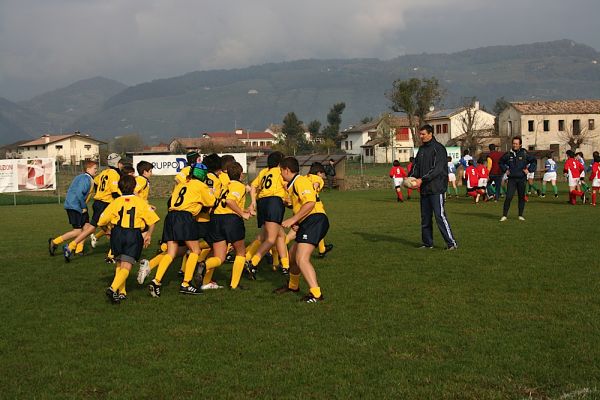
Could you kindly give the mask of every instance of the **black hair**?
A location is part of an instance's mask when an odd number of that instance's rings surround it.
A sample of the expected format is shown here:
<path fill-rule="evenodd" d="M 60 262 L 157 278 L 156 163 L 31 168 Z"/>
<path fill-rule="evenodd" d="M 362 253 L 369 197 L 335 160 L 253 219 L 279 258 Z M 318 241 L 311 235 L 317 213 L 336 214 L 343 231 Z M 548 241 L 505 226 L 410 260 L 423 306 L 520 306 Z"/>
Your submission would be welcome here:
<path fill-rule="evenodd" d="M 325 170 L 323 165 L 319 162 L 313 162 L 309 170 L 309 174 L 317 175 L 319 173 L 325 173 Z"/>
<path fill-rule="evenodd" d="M 393 162 L 393 166 L 397 167 L 401 165 L 400 164 L 398 160 L 394 160 Z"/>
<path fill-rule="evenodd" d="M 514 137 L 513 137 L 511 142 L 515 140 L 518 140 L 520 145 L 522 145 L 522 140 L 521 136 L 516 136 Z"/>
<path fill-rule="evenodd" d="M 268 155 L 267 160 L 267 167 L 269 168 L 273 168 L 279 166 L 280 162 L 284 159 L 284 155 L 283 153 L 279 151 L 275 151 Z"/>
<path fill-rule="evenodd" d="M 122 174 L 124 175 L 128 175 L 136 172 L 132 165 L 128 164 L 125 164 L 121 169 Z"/>
<path fill-rule="evenodd" d="M 135 177 L 134 177 L 130 175 L 122 175 L 118 183 L 119 190 L 121 191 L 122 195 L 130 195 L 134 193 L 134 190 L 136 186 L 136 182 Z"/>
<path fill-rule="evenodd" d="M 569 158 L 573 158 L 575 155 L 575 154 L 572 150 L 568 150 L 567 149 L 566 154 Z"/>
<path fill-rule="evenodd" d="M 226 155 L 221 156 L 221 170 L 226 171 L 227 171 L 230 165 L 236 161 L 234 157 L 235 156 L 233 156 L 229 154 L 224 154 Z"/>
<path fill-rule="evenodd" d="M 228 165 L 227 172 L 228 176 L 231 180 L 235 180 L 239 181 L 241 177 L 243 170 L 242 165 L 235 161 Z"/>
<path fill-rule="evenodd" d="M 496 145 L 492 143 L 493 144 L 489 144 L 489 147 L 488 145 L 490 151 L 495 151 L 496 147 Z"/>
<path fill-rule="evenodd" d="M 207 168 L 209 172 L 213 172 L 213 173 L 221 168 L 221 157 L 217 155 L 219 154 L 213 153 L 212 153 L 203 158 L 203 163 Z"/>
<path fill-rule="evenodd" d="M 428 124 L 425 124 L 419 128 L 419 131 L 423 131 L 424 130 L 431 134 L 432 134 L 434 133 L 434 129 L 432 125 Z"/>
<path fill-rule="evenodd" d="M 153 169 L 153 164 L 147 161 L 140 161 L 137 165 L 137 169 L 138 175 L 143 176 L 144 172 L 149 171 Z"/>
<path fill-rule="evenodd" d="M 409 162 L 414 162 L 415 160 L 416 159 L 412 156 L 410 157 L 409 158 Z"/>
<path fill-rule="evenodd" d="M 198 152 L 194 151 L 193 151 L 186 153 L 187 164 L 190 166 L 196 163 L 199 157 L 200 156 Z"/>
<path fill-rule="evenodd" d="M 286 157 L 281 160 L 281 161 L 279 165 L 282 169 L 288 169 L 293 173 L 298 173 L 299 171 L 299 163 L 297 159 L 293 157 Z"/>

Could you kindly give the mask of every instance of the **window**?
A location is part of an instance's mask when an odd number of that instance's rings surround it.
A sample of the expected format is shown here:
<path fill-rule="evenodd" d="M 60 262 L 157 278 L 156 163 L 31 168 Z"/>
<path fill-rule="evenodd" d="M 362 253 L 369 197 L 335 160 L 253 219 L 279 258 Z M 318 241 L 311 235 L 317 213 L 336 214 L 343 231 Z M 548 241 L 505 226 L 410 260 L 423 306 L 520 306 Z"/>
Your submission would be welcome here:
<path fill-rule="evenodd" d="M 448 133 L 448 124 L 446 123 L 447 124 L 443 124 L 442 127 L 442 133 Z"/>
<path fill-rule="evenodd" d="M 578 135 L 581 133 L 580 120 L 578 119 L 574 120 L 573 121 L 573 135 Z"/>
<path fill-rule="evenodd" d="M 558 130 L 562 132 L 563 131 L 565 130 L 565 120 L 559 120 L 558 123 Z"/>
<path fill-rule="evenodd" d="M 512 121 L 508 121 L 508 136 L 512 136 L 513 132 L 513 128 Z"/>
<path fill-rule="evenodd" d="M 86 150 L 90 150 L 91 149 L 91 145 L 87 144 L 89 145 L 84 145 L 84 147 Z"/>
<path fill-rule="evenodd" d="M 347 150 L 348 150 L 348 141 L 345 141 L 345 145 L 344 149 Z"/>
<path fill-rule="evenodd" d="M 550 129 L 550 121 L 548 120 L 544 120 L 543 123 L 543 128 L 544 132 L 548 132 Z"/>
<path fill-rule="evenodd" d="M 593 119 L 589 119 L 588 122 L 588 130 L 594 130 L 595 128 L 595 120 Z"/>
<path fill-rule="evenodd" d="M 62 145 L 57 145 L 56 144 L 55 149 L 60 151 L 61 149 L 62 151 L 63 147 Z"/>
<path fill-rule="evenodd" d="M 528 120 L 528 131 L 530 132 L 534 132 L 534 121 L 532 120 Z"/>
<path fill-rule="evenodd" d="M 351 140 L 350 142 L 350 150 L 352 150 L 353 149 L 352 142 Z"/>
<path fill-rule="evenodd" d="M 536 146 L 534 145 L 529 145 L 528 148 L 529 151 L 534 151 Z"/>

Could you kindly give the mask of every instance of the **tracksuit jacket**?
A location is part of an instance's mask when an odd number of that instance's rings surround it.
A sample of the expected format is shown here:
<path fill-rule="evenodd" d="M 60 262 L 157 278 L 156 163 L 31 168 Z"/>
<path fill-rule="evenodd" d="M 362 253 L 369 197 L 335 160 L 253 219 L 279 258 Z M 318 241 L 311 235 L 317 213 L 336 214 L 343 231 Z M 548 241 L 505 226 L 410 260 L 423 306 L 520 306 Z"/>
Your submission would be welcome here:
<path fill-rule="evenodd" d="M 415 158 L 415 162 L 410 175 L 411 176 L 422 180 L 420 191 L 421 195 L 442 194 L 447 191 L 448 183 L 448 174 L 447 153 L 446 148 L 433 137 L 431 141 L 423 144 L 420 148 Z"/>

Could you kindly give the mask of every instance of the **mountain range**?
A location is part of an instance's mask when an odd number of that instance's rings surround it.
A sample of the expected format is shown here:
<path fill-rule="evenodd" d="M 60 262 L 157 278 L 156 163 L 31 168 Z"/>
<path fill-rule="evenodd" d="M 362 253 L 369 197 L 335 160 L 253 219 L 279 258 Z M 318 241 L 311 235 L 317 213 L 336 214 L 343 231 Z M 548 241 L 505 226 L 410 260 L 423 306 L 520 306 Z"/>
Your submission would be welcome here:
<path fill-rule="evenodd" d="M 292 110 L 304 123 L 316 119 L 326 124 L 325 116 L 332 104 L 345 101 L 342 127 L 355 124 L 368 115 L 373 117 L 390 110 L 384 93 L 391 89 L 394 80 L 415 77 L 436 77 L 447 92 L 441 106 L 450 107 L 462 104 L 465 98 L 476 97 L 490 110 L 499 96 L 509 100 L 595 98 L 600 92 L 600 54 L 592 47 L 566 40 L 511 46 L 492 46 L 448 54 L 431 54 L 405 55 L 389 60 L 366 59 L 330 60 L 305 60 L 267 64 L 240 69 L 199 71 L 172 78 L 156 80 L 129 87 L 117 81 L 100 77 L 85 80 L 16 104 L 0 97 L 0 142 L 4 143 L 39 136 L 43 133 L 55 133 L 78 130 L 104 140 L 130 133 L 140 133 L 148 144 L 168 140 L 175 136 L 194 137 L 204 132 L 240 129 L 263 130 L 272 123 L 280 123 L 285 115 Z"/>

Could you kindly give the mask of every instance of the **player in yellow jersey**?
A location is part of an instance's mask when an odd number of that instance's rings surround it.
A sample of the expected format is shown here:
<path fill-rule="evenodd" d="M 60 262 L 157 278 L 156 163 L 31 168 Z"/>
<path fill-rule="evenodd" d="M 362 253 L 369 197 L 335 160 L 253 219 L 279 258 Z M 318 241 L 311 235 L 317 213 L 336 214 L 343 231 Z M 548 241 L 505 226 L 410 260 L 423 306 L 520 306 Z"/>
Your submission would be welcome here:
<path fill-rule="evenodd" d="M 310 260 L 310 256 L 320 240 L 324 238 L 329 228 L 329 222 L 322 204 L 317 201 L 317 195 L 309 178 L 299 175 L 299 164 L 297 159 L 293 157 L 287 157 L 280 162 L 282 176 L 287 183 L 287 190 L 290 196 L 294 215 L 282 222 L 282 227 L 296 230 L 296 242 L 290 250 L 290 271 L 288 284 L 274 291 L 279 294 L 299 291 L 300 272 L 303 275 L 310 289 L 309 294 L 303 297 L 302 301 L 310 303 L 322 301 L 324 298 L 321 291 L 314 268 Z"/>
<path fill-rule="evenodd" d="M 175 179 L 176 183 L 180 183 L 186 181 L 190 175 L 190 171 L 192 166 L 197 163 L 200 156 L 198 152 L 194 151 L 186 153 L 187 165 L 183 168 L 176 174 Z"/>
<path fill-rule="evenodd" d="M 133 194 L 136 184 L 134 176 L 124 175 L 119 181 L 119 188 L 123 195 L 109 204 L 101 215 L 98 222 L 98 227 L 112 225 L 110 242 L 112 251 L 117 262 L 116 266 L 115 277 L 110 287 L 106 288 L 106 295 L 112 303 L 117 304 L 126 298 L 126 290 L 125 283 L 133 264 L 139 259 L 142 249 L 150 244 L 155 225 L 159 218 L 148 202 Z M 147 231 L 142 233 L 143 229 Z"/>
<path fill-rule="evenodd" d="M 192 280 L 200 251 L 198 228 L 195 217 L 203 207 L 212 207 L 215 203 L 215 199 L 204 182 L 206 180 L 207 170 L 205 165 L 197 163 L 192 167 L 189 178 L 184 182 L 177 184 L 174 189 L 169 202 L 169 211 L 164 221 L 162 241 L 167 243 L 167 254 L 160 260 L 155 277 L 148 287 L 151 297 L 161 297 L 161 281 L 169 266 L 177 254 L 180 241 L 184 241 L 191 252 L 187 259 L 184 278 L 179 291 L 180 293 L 194 295 L 202 293 L 198 289 L 189 284 Z"/>
<path fill-rule="evenodd" d="M 275 244 L 283 267 L 289 267 L 287 249 L 285 245 L 285 233 L 281 226 L 285 212 L 284 200 L 286 196 L 285 183 L 282 177 L 279 163 L 284 157 L 281 152 L 276 151 L 270 154 L 267 159 L 267 168 L 263 169 L 251 184 L 251 203 L 249 210 L 251 214 L 257 213 L 258 228 L 262 228 L 259 239 L 255 240 L 248 249 L 247 256 L 250 260 L 245 266 L 251 280 L 256 278 L 257 267 L 262 258 Z"/>
<path fill-rule="evenodd" d="M 228 243 L 232 245 L 236 254 L 233 266 L 230 288 L 235 289 L 239 288 L 239 282 L 244 268 L 245 258 L 245 231 L 244 220 L 250 219 L 250 213 L 245 210 L 245 204 L 246 186 L 241 182 L 242 172 L 242 166 L 234 161 L 228 168 L 229 185 L 223 190 L 211 217 L 209 232 L 213 250 L 213 256 L 205 261 L 200 263 L 194 279 L 197 285 L 202 284 L 202 290 L 220 288 L 212 279 L 214 269 L 221 265 L 225 261 Z"/>
<path fill-rule="evenodd" d="M 136 186 L 134 190 L 134 194 L 146 201 L 148 201 L 149 194 L 150 190 L 150 182 L 149 178 L 153 175 L 153 164 L 147 161 L 140 161 L 136 167 L 138 174 L 139 175 L 135 177 L 136 181 Z"/>
<path fill-rule="evenodd" d="M 73 180 L 68 189 L 64 203 L 64 207 L 67 213 L 69 222 L 73 229 L 53 239 L 48 239 L 49 249 L 49 254 L 53 257 L 58 246 L 65 241 L 76 237 L 81 233 L 83 229 L 89 227 L 89 215 L 87 205 L 92 196 L 94 187 L 94 177 L 97 173 L 98 165 L 96 161 L 85 161 L 83 164 L 85 172 L 79 175 Z"/>
<path fill-rule="evenodd" d="M 71 242 L 63 247 L 63 254 L 66 262 L 70 262 L 71 255 L 76 249 L 79 243 L 83 243 L 87 237 L 95 231 L 101 214 L 110 203 L 121 194 L 118 187 L 118 183 L 120 178 L 120 172 L 117 167 L 120 157 L 117 153 L 111 153 L 107 158 L 108 168 L 104 170 L 93 179 L 96 187 L 96 192 L 94 196 L 93 211 L 93 215 L 89 226 L 84 228 L 80 234 Z"/>

